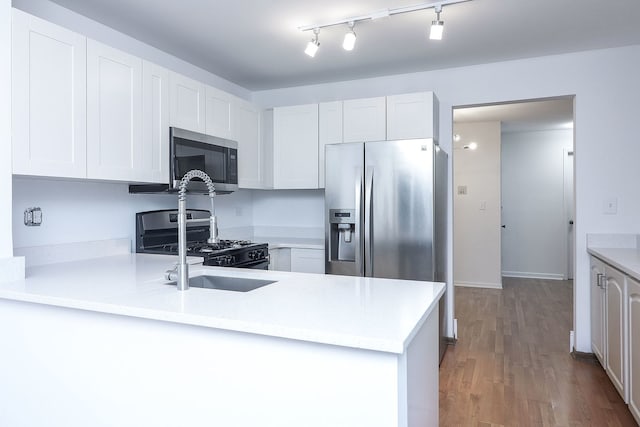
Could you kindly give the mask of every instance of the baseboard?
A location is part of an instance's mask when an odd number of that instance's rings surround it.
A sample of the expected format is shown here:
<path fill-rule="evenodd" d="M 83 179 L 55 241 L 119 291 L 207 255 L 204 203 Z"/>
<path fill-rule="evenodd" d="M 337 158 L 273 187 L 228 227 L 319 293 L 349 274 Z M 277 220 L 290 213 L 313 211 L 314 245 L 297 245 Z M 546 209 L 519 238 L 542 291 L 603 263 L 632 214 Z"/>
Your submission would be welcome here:
<path fill-rule="evenodd" d="M 484 288 L 495 289 L 502 289 L 502 284 L 500 283 L 494 283 L 476 282 L 472 282 L 456 281 L 453 286 L 466 287 Z"/>
<path fill-rule="evenodd" d="M 17 256 L 13 257 L 0 259 L 0 272 L 3 274 L 0 274 L 0 282 L 9 282 L 21 280 L 24 280 L 25 276 L 25 258 L 22 256 Z"/>
<path fill-rule="evenodd" d="M 457 338 L 451 337 L 446 337 L 446 336 L 442 338 L 446 343 L 447 345 L 451 345 L 455 346 L 457 343 Z"/>
<path fill-rule="evenodd" d="M 576 360 L 599 364 L 599 362 L 597 358 L 594 353 L 592 353 L 580 352 L 575 350 L 571 352 L 572 357 Z"/>
<path fill-rule="evenodd" d="M 555 280 L 564 280 L 564 274 L 548 273 L 523 272 L 508 271 L 503 271 L 502 274 L 503 277 L 522 278 L 536 279 Z"/>

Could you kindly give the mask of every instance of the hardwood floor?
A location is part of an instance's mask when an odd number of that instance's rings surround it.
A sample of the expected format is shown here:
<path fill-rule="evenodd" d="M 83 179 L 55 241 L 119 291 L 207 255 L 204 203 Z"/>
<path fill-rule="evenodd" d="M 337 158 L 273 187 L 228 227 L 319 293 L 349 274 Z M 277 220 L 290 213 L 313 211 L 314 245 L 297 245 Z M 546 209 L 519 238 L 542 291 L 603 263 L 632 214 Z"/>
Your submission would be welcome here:
<path fill-rule="evenodd" d="M 574 359 L 569 352 L 569 334 L 572 324 L 572 282 L 543 280 L 504 278 L 502 290 L 456 287 L 455 303 L 458 322 L 458 343 L 449 347 L 440 368 L 440 426 L 595 426 L 636 426 L 634 419 L 602 368 L 595 362 Z"/>

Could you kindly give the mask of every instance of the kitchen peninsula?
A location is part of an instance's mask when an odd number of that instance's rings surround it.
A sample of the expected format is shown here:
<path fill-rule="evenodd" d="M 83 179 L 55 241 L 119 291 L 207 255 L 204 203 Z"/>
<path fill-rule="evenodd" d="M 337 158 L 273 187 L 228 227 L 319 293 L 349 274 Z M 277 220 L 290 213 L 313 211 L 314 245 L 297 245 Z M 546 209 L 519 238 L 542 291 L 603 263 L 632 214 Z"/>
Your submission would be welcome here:
<path fill-rule="evenodd" d="M 180 293 L 163 279 L 164 271 L 174 266 L 177 257 L 161 255 L 126 254 L 27 268 L 27 279 L 0 285 L 0 337 L 4 343 L 0 356 L 0 425 L 23 426 L 45 425 L 54 426 L 214 426 L 438 426 L 438 302 L 444 291 L 444 284 L 382 279 L 192 266 L 191 275 L 207 274 L 271 280 L 276 282 L 246 293 L 195 288 Z"/>

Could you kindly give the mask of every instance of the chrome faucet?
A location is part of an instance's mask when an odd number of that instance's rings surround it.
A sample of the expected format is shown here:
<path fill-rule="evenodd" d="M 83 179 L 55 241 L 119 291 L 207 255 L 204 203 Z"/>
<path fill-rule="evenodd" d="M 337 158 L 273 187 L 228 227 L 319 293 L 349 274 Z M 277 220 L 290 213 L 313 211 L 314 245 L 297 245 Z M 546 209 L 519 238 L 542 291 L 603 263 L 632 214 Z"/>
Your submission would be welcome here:
<path fill-rule="evenodd" d="M 215 215 L 214 205 L 215 189 L 214 185 L 210 177 L 205 172 L 195 169 L 186 173 L 181 180 L 179 184 L 178 199 L 178 241 L 179 261 L 175 268 L 166 272 L 165 278 L 170 281 L 177 281 L 177 289 L 181 291 L 189 289 L 189 278 L 188 265 L 186 259 L 187 255 L 186 240 L 186 223 L 206 221 L 210 221 L 210 236 L 207 243 L 218 243 L 218 236 L 217 221 Z M 208 194 L 211 201 L 211 215 L 209 219 L 193 219 L 187 220 L 186 211 L 186 197 L 187 185 L 195 177 L 202 179 L 206 183 L 208 190 Z"/>

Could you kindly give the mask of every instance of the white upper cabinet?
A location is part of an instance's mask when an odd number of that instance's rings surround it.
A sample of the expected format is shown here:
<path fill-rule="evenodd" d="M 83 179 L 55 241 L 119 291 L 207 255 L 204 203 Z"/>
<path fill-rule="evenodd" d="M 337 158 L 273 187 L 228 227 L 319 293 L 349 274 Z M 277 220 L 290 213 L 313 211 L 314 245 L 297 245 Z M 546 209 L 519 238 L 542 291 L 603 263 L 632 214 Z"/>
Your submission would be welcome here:
<path fill-rule="evenodd" d="M 87 40 L 87 178 L 134 181 L 138 178 L 136 173 L 141 164 L 142 154 L 142 63 L 141 59 L 92 40 Z"/>
<path fill-rule="evenodd" d="M 173 72 L 170 72 L 170 125 L 176 127 L 202 133 L 206 132 L 205 104 L 206 88 L 205 84 L 199 82 Z"/>
<path fill-rule="evenodd" d="M 337 101 L 335 102 L 319 103 L 319 134 L 318 157 L 319 176 L 318 183 L 319 188 L 324 188 L 325 184 L 325 146 L 329 144 L 343 143 L 343 101 Z"/>
<path fill-rule="evenodd" d="M 237 116 L 235 134 L 238 144 L 238 184 L 240 188 L 263 188 L 263 152 L 260 137 L 261 127 L 259 110 L 248 102 L 236 98 L 235 102 L 236 106 L 235 113 Z"/>
<path fill-rule="evenodd" d="M 385 97 L 378 97 L 376 98 L 345 100 L 343 103 L 343 142 L 349 142 L 381 141 L 386 139 L 386 101 Z"/>
<path fill-rule="evenodd" d="M 13 8 L 12 44 L 12 132 L 13 174 L 64 177 L 86 177 L 86 38 L 80 35 L 17 10 Z"/>
<path fill-rule="evenodd" d="M 273 113 L 273 188 L 278 189 L 307 189 L 318 188 L 318 104 L 310 104 L 287 107 L 274 108 Z"/>
<path fill-rule="evenodd" d="M 205 107 L 206 117 L 206 133 L 210 135 L 232 140 L 235 139 L 235 127 L 234 120 L 235 110 L 234 101 L 235 97 L 227 93 L 209 86 L 206 89 Z"/>
<path fill-rule="evenodd" d="M 437 138 L 437 118 L 438 104 L 437 99 L 432 92 L 422 92 L 388 96 L 387 100 L 387 140 L 394 140 L 411 139 L 422 138 Z"/>
<path fill-rule="evenodd" d="M 142 182 L 163 183 L 169 182 L 169 71 L 148 61 L 143 61 L 142 78 L 142 160 L 137 172 L 137 180 Z"/>

